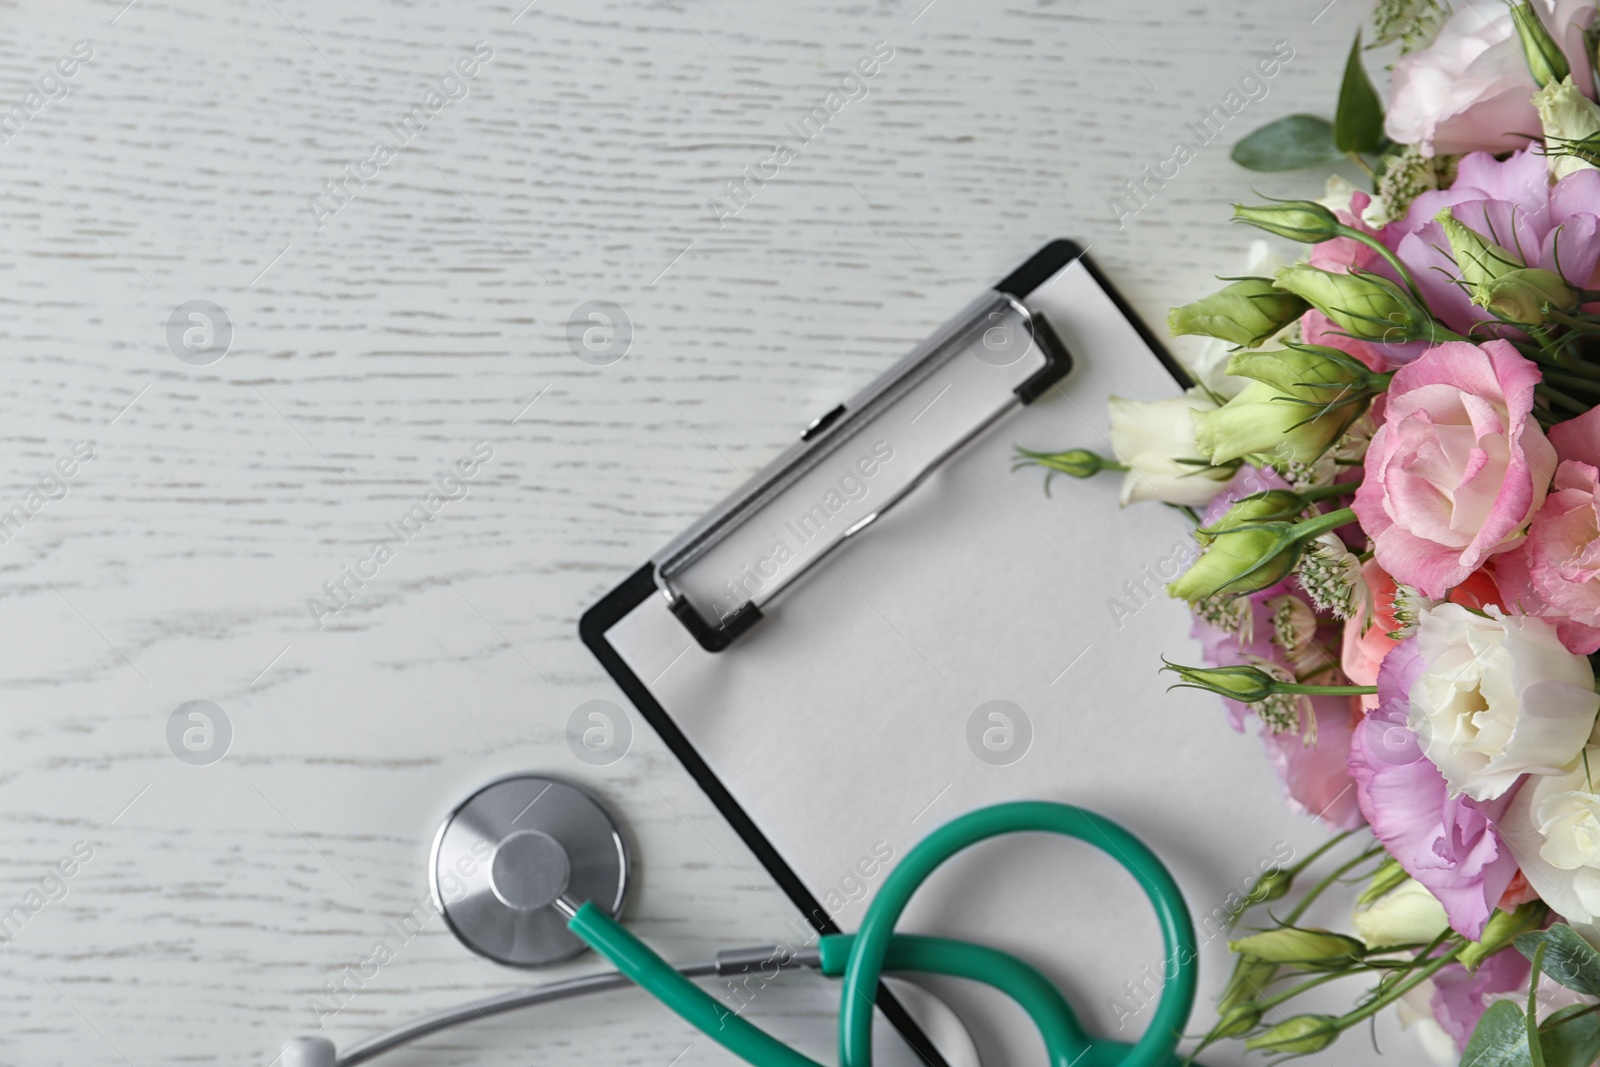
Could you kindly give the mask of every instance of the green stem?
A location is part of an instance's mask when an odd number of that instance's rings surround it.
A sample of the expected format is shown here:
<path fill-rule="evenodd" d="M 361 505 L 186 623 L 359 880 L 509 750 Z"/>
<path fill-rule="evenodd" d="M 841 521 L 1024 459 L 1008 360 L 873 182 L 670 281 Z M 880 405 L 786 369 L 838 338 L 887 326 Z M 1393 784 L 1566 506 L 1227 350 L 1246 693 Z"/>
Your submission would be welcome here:
<path fill-rule="evenodd" d="M 1383 850 L 1381 844 L 1365 851 L 1353 859 L 1340 866 L 1311 888 L 1296 906 L 1288 914 L 1283 921 L 1283 925 L 1293 925 L 1304 913 L 1317 898 L 1324 891 L 1350 870 L 1364 862 Z"/>
<path fill-rule="evenodd" d="M 1269 999 L 1258 1002 L 1264 1013 L 1302 993 L 1330 981 L 1362 972 L 1365 968 L 1358 967 L 1328 973 L 1309 980 L 1291 988 Z"/>
<path fill-rule="evenodd" d="M 1296 683 L 1274 683 L 1273 689 L 1275 693 L 1295 695 L 1375 695 L 1378 691 L 1376 686 L 1359 686 L 1307 685 Z"/>
<path fill-rule="evenodd" d="M 1375 238 L 1356 228 L 1340 226 L 1345 235 L 1362 243 L 1378 253 L 1394 269 L 1418 304 L 1425 310 L 1427 306 L 1408 268 L 1398 259 L 1396 255 Z"/>
<path fill-rule="evenodd" d="M 1515 346 L 1531 360 L 1545 368 L 1552 368 L 1589 379 L 1600 380 L 1600 368 L 1577 360 L 1562 360 L 1552 348 L 1518 341 Z"/>
<path fill-rule="evenodd" d="M 1546 316 L 1553 321 L 1559 322 L 1580 333 L 1589 334 L 1600 333 L 1600 325 L 1565 313 L 1556 308 L 1550 308 L 1545 311 Z"/>
<path fill-rule="evenodd" d="M 1331 837 L 1286 871 L 1285 873 L 1292 877 L 1296 877 L 1308 866 L 1328 851 L 1357 832 L 1353 830 L 1348 830 Z"/>
<path fill-rule="evenodd" d="M 1549 402 L 1554 406 L 1575 414 L 1583 414 L 1588 412 L 1593 405 L 1586 405 L 1558 391 L 1547 385 L 1541 384 L 1534 387 L 1536 394 Z"/>
<path fill-rule="evenodd" d="M 1298 492 L 1302 499 L 1313 502 L 1333 498 L 1352 493 L 1360 488 L 1361 482 L 1357 481 L 1333 484 L 1319 489 L 1312 489 Z"/>
<path fill-rule="evenodd" d="M 1290 528 L 1289 533 L 1295 537 L 1296 541 L 1309 541 L 1321 535 L 1357 521 L 1355 512 L 1350 508 L 1342 508 L 1301 522 Z"/>
<path fill-rule="evenodd" d="M 1558 1028 L 1572 1021 L 1594 1013 L 1600 1010 L 1600 1002 L 1589 1006 L 1580 1011 L 1571 1014 L 1553 1022 L 1547 1020 L 1539 1026 L 1540 1032 L 1547 1032 Z"/>
<path fill-rule="evenodd" d="M 1377 1013 L 1452 962 L 1471 942 L 1461 940 L 1444 954 L 1434 959 L 1408 978 L 1398 983 L 1388 991 L 1367 1004 L 1337 1019 L 1335 1025 L 1341 1031 Z"/>
<path fill-rule="evenodd" d="M 1589 377 L 1566 370 L 1557 369 L 1553 367 L 1545 367 L 1542 371 L 1544 381 L 1557 383 L 1565 388 L 1579 390 L 1591 393 L 1600 393 L 1600 379 Z"/>

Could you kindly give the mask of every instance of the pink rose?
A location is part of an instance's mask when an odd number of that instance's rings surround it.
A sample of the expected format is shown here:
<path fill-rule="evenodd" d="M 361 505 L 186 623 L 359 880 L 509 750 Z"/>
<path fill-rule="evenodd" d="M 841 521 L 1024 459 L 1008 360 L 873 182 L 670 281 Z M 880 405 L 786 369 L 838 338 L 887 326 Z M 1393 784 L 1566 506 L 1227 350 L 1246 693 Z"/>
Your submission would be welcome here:
<path fill-rule="evenodd" d="M 1429 597 L 1443 597 L 1448 589 L 1463 582 L 1492 555 L 1507 550 L 1545 500 L 1558 458 L 1530 411 L 1540 371 L 1507 341 L 1493 340 L 1479 346 L 1457 341 L 1436 346 L 1396 372 L 1383 405 L 1382 420 L 1365 457 L 1365 477 L 1352 506 L 1372 541 L 1377 561 L 1398 582 L 1413 586 Z"/>
<path fill-rule="evenodd" d="M 1460 154 L 1476 150 L 1503 152 L 1523 148 L 1541 136 L 1541 124 L 1531 98 L 1537 88 L 1528 69 L 1507 5 L 1464 4 L 1442 27 L 1436 40 L 1428 47 L 1402 57 L 1394 64 L 1385 126 L 1388 136 L 1399 143 L 1417 145 L 1426 156 Z M 1534 6 L 1568 57 L 1575 84 L 1588 87 L 1591 74 L 1581 31 L 1594 19 L 1595 5 L 1574 0 L 1535 0 Z"/>
<path fill-rule="evenodd" d="M 1600 407 L 1578 418 L 1559 424 L 1550 434 L 1561 462 L 1555 475 L 1554 490 L 1534 518 L 1525 542 L 1502 560 L 1501 569 L 1511 606 L 1554 622 L 1564 645 L 1572 652 L 1586 655 L 1600 650 L 1600 468 Z"/>

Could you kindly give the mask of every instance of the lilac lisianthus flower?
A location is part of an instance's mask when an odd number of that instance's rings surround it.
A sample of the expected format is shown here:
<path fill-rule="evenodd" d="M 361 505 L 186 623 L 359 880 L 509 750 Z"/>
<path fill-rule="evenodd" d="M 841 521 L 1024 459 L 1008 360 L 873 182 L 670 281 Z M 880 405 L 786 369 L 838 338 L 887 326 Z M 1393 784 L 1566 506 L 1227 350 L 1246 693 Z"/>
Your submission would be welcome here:
<path fill-rule="evenodd" d="M 1471 974 L 1461 964 L 1448 964 L 1433 976 L 1434 990 L 1431 1003 L 1434 1016 L 1449 1036 L 1454 1039 L 1459 1049 L 1465 1051 L 1471 1036 L 1490 1003 L 1500 995 L 1525 988 L 1531 969 L 1530 962 L 1517 951 L 1507 949 L 1489 957 Z"/>
<path fill-rule="evenodd" d="M 1504 248 L 1524 266 L 1554 271 L 1576 288 L 1592 287 L 1600 254 L 1600 171 L 1589 167 L 1550 185 L 1547 156 L 1525 149 L 1500 162 L 1484 151 L 1463 156 L 1451 188 L 1422 193 L 1414 200 L 1405 218 L 1385 226 L 1379 239 L 1406 265 L 1430 310 L 1450 329 L 1467 336 L 1522 336 L 1497 323 L 1487 311 L 1472 304 L 1442 225 L 1434 217 L 1447 208 L 1455 219 L 1485 239 Z M 1374 265 L 1373 271 L 1393 277 L 1390 269 Z"/>
<path fill-rule="evenodd" d="M 1492 800 L 1476 801 L 1462 794 L 1451 798 L 1444 775 L 1424 756 L 1418 737 L 1408 726 L 1411 688 L 1426 668 L 1413 636 L 1394 648 L 1384 659 L 1377 682 L 1380 706 L 1354 729 L 1348 770 L 1355 783 L 1359 806 L 1377 838 L 1411 876 L 1426 887 L 1443 903 L 1453 929 L 1476 941 L 1516 873 L 1517 864 L 1496 826 L 1518 792 L 1515 788 Z"/>

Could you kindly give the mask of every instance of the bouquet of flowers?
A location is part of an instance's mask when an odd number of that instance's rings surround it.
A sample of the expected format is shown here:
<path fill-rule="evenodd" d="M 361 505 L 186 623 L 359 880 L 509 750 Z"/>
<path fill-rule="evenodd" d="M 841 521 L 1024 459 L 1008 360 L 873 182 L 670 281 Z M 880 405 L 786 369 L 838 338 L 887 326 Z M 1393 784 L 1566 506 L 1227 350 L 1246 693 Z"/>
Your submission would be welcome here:
<path fill-rule="evenodd" d="M 1371 177 L 1368 190 L 1333 177 L 1324 198 L 1235 207 L 1235 220 L 1305 247 L 1297 262 L 1271 265 L 1259 241 L 1256 272 L 1170 313 L 1171 331 L 1214 339 L 1191 367 L 1195 385 L 1180 399 L 1111 401 L 1112 458 L 1084 449 L 1019 452 L 1019 463 L 1080 477 L 1121 471 L 1124 501 L 1161 500 L 1194 520 L 1195 561 L 1167 590 L 1190 606 L 1205 665 L 1166 664 L 1180 684 L 1220 694 L 1236 731 L 1254 720 L 1293 806 L 1319 818 L 1335 836 L 1309 858 L 1261 877 L 1236 916 L 1235 968 L 1205 1043 L 1236 1037 L 1269 1054 L 1308 1055 L 1393 1006 L 1444 1064 L 1572 1067 L 1600 1061 L 1600 701 L 1593 664 L 1600 649 L 1600 96 L 1594 61 L 1600 25 L 1593 0 L 1448 5 L 1435 0 L 1385 0 L 1374 18 L 1377 45 L 1397 46 L 1386 107 L 1365 70 L 1360 36 L 1350 54 L 1333 121 L 1297 114 L 1249 135 L 1233 157 L 1253 169 L 1289 169 L 1349 158 Z M 1303 925 L 1307 909 L 1333 886 L 1363 882 L 1347 931 Z M 1364 977 L 1364 991 L 1342 1015 L 1296 1010 L 1295 998 L 1329 981 Z M 1335 868 L 1309 889 L 1294 883 L 1314 860 Z"/>

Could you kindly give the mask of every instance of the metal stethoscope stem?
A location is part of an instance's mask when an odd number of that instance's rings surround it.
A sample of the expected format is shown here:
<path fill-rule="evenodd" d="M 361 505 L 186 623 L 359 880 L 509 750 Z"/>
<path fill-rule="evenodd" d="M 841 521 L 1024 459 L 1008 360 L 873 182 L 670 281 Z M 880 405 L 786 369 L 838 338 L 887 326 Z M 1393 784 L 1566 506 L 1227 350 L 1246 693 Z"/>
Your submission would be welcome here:
<path fill-rule="evenodd" d="M 616 970 L 509 992 L 429 1015 L 348 1048 L 341 1055 L 329 1039 L 313 1036 L 295 1038 L 286 1045 L 279 1067 L 353 1067 L 399 1047 L 454 1027 L 525 1008 L 632 987 L 634 982 Z M 687 979 L 739 976 L 759 969 L 770 973 L 773 968 L 784 971 L 818 967 L 820 957 L 816 951 L 803 951 L 781 961 L 776 946 L 761 946 L 720 952 L 715 959 L 678 966 L 676 970 Z"/>

